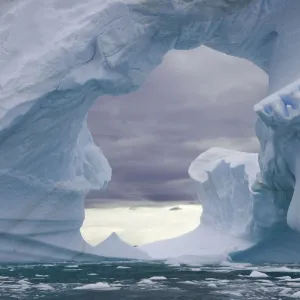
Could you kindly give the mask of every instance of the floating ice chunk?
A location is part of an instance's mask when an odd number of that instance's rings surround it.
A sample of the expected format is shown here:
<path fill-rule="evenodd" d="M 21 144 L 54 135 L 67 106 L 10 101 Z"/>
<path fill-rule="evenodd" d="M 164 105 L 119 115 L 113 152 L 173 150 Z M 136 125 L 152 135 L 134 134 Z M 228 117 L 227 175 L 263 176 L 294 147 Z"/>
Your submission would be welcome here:
<path fill-rule="evenodd" d="M 112 290 L 118 290 L 121 288 L 119 287 L 113 286 L 105 282 L 97 282 L 99 283 L 92 284 L 88 284 L 83 286 L 77 287 L 74 289 L 81 290 L 101 290 L 105 291 Z"/>
<path fill-rule="evenodd" d="M 47 291 L 51 291 L 55 290 L 54 287 L 51 286 L 51 285 L 43 283 L 39 283 L 41 284 L 34 285 L 33 287 L 40 290 Z"/>
<path fill-rule="evenodd" d="M 155 282 L 149 279 L 143 279 L 139 281 L 138 284 L 141 285 L 150 285 L 155 284 Z"/>
<path fill-rule="evenodd" d="M 154 277 L 150 277 L 149 280 L 156 281 L 160 281 L 167 280 L 167 278 L 163 276 L 152 276 Z"/>
<path fill-rule="evenodd" d="M 286 287 L 282 289 L 279 293 L 279 295 L 283 295 L 282 296 L 289 294 L 292 290 L 292 288 L 288 288 Z"/>
<path fill-rule="evenodd" d="M 266 274 L 258 271 L 252 271 L 250 275 L 249 276 L 249 277 L 258 278 L 263 278 L 270 277 Z"/>
<path fill-rule="evenodd" d="M 300 291 L 294 293 L 293 292 L 292 297 L 296 298 L 300 298 Z"/>
<path fill-rule="evenodd" d="M 223 294 L 236 297 L 241 298 L 239 297 L 244 297 L 244 296 L 241 292 L 237 291 L 231 291 L 227 290 L 229 291 L 218 291 L 215 293 L 222 294 Z"/>
<path fill-rule="evenodd" d="M 179 283 L 186 284 L 193 285 L 197 285 L 200 283 L 196 281 L 184 281 Z"/>
<path fill-rule="evenodd" d="M 216 288 L 218 286 L 214 283 L 211 282 L 207 284 L 207 286 L 212 288 Z"/>
<path fill-rule="evenodd" d="M 20 279 L 22 280 L 18 280 L 17 283 L 19 284 L 23 284 L 30 285 L 31 283 L 26 279 Z"/>

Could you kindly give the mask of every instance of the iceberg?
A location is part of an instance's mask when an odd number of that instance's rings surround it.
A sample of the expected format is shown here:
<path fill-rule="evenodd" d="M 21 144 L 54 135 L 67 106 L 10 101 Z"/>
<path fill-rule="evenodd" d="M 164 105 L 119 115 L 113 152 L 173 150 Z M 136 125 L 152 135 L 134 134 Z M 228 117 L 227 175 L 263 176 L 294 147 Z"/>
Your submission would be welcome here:
<path fill-rule="evenodd" d="M 258 114 L 257 133 L 261 143 L 259 159 L 260 175 L 253 185 L 254 200 L 249 196 L 243 196 L 241 202 L 229 196 L 229 191 L 217 199 L 213 194 L 212 203 L 220 200 L 232 207 L 246 203 L 242 210 L 243 221 L 237 212 L 212 210 L 208 200 L 203 203 L 207 210 L 203 215 L 204 223 L 212 225 L 214 215 L 224 218 L 212 226 L 214 230 L 227 229 L 229 236 L 245 227 L 245 222 L 252 220 L 245 230 L 261 238 L 263 229 L 286 223 L 289 228 L 299 231 L 300 222 L 297 216 L 299 186 L 297 182 L 298 170 L 297 149 L 297 96 L 291 96 L 291 92 L 298 91 L 299 63 L 297 48 L 300 34 L 298 12 L 300 8 L 299 0 L 215 0 L 85 0 L 26 0 L 1 0 L 0 5 L 0 194 L 0 261 L 89 260 L 103 260 L 101 253 L 84 241 L 79 231 L 84 218 L 84 199 L 88 191 L 105 187 L 111 178 L 111 169 L 103 153 L 94 143 L 86 124 L 87 113 L 94 102 L 106 94 L 117 95 L 134 91 L 143 83 L 147 76 L 162 60 L 164 55 L 171 49 L 191 49 L 203 44 L 225 53 L 250 60 L 268 73 L 270 77 L 270 98 L 258 104 L 256 110 Z M 215 169 L 221 163 L 222 181 L 229 174 L 232 167 L 237 174 L 243 173 L 243 167 L 235 167 L 233 161 L 216 157 L 219 162 L 215 167 L 211 161 L 206 166 Z M 233 189 L 237 195 L 247 189 L 250 178 L 245 167 L 246 180 L 240 182 L 235 175 L 230 175 L 228 183 L 236 185 Z M 284 95 L 275 93 L 291 82 L 295 82 Z M 253 206 L 253 211 L 263 215 L 255 219 L 256 213 L 249 214 L 249 198 Z M 248 155 L 241 156 L 247 160 L 240 165 L 248 166 Z M 203 189 L 213 182 L 205 179 Z"/>
<path fill-rule="evenodd" d="M 195 180 L 198 198 L 203 208 L 200 225 L 193 231 L 172 239 L 159 241 L 141 246 L 140 249 L 157 259 L 167 259 L 172 262 L 197 265 L 202 264 L 214 264 L 223 262 L 228 259 L 233 261 L 257 263 L 294 263 L 299 261 L 300 244 L 299 240 L 300 234 L 288 226 L 288 206 L 290 202 L 284 203 L 286 198 L 278 197 L 278 193 L 284 193 L 284 190 L 270 189 L 262 180 L 257 153 L 247 153 L 221 148 L 211 148 L 197 157 L 191 164 L 189 170 L 190 177 Z"/>
<path fill-rule="evenodd" d="M 198 262 L 202 256 L 202 261 L 218 262 L 226 260 L 228 255 L 232 252 L 250 247 L 254 243 L 246 237 L 245 231 L 250 231 L 250 225 L 252 221 L 252 202 L 250 190 L 255 180 L 256 174 L 259 170 L 257 154 L 247 153 L 221 148 L 212 148 L 207 151 L 199 155 L 197 159 L 193 161 L 189 169 L 189 174 L 197 183 L 197 188 L 198 198 L 201 203 L 203 210 L 201 218 L 201 224 L 193 231 L 172 239 L 152 243 L 139 247 L 152 257 L 161 259 L 170 258 L 179 258 L 187 255 L 197 257 Z"/>
<path fill-rule="evenodd" d="M 150 260 L 151 258 L 150 256 L 141 250 L 128 244 L 121 239 L 116 233 L 112 233 L 109 237 L 95 247 L 95 253 L 104 257 L 111 257 L 140 260 Z M 125 268 L 127 267 L 122 267 Z"/>

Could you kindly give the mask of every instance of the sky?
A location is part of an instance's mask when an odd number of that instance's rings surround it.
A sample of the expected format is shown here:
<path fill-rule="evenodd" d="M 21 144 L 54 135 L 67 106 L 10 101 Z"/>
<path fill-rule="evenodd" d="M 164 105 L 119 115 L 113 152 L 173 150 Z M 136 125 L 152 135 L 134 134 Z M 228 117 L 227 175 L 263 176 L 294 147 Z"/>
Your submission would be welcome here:
<path fill-rule="evenodd" d="M 86 217 L 83 225 L 81 229 L 82 234 L 86 241 L 93 245 L 96 245 L 108 237 L 113 232 L 117 233 L 122 239 L 132 245 L 141 245 L 164 239 L 172 238 L 181 235 L 194 229 L 200 224 L 200 217 L 202 210 L 200 204 L 184 204 L 184 202 L 179 203 L 168 201 L 167 203 L 157 202 L 149 203 L 145 201 L 141 202 L 134 201 L 130 202 L 123 201 L 114 206 L 112 205 L 104 205 L 98 208 L 86 209 Z"/>
<path fill-rule="evenodd" d="M 202 152 L 211 147 L 217 146 L 249 152 L 258 152 L 259 145 L 254 133 L 255 115 L 252 106 L 266 95 L 267 76 L 252 63 L 217 52 L 206 47 L 188 51 L 173 51 L 167 54 L 162 64 L 152 72 L 145 83 L 137 92 L 117 97 L 102 96 L 89 113 L 88 124 L 95 141 L 100 147 L 109 161 L 113 171 L 112 180 L 105 191 L 94 191 L 86 198 L 86 208 L 93 208 L 112 201 L 124 202 L 135 201 L 141 204 L 146 201 L 154 201 L 158 203 L 165 203 L 169 201 L 193 202 L 196 198 L 195 187 L 188 175 L 188 166 Z"/>

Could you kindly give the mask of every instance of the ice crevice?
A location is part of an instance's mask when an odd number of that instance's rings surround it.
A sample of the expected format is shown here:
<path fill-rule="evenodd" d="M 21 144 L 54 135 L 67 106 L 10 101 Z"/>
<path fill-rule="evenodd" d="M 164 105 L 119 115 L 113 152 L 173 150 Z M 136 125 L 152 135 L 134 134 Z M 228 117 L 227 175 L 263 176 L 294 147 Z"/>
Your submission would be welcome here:
<path fill-rule="evenodd" d="M 160 64 L 165 54 L 172 49 L 191 49 L 203 44 L 228 54 L 248 59 L 270 74 L 270 94 L 276 95 L 270 100 L 264 100 L 255 108 L 258 114 L 257 133 L 262 146 L 258 164 L 257 156 L 230 152 L 219 148 L 213 149 L 199 157 L 190 169 L 191 176 L 196 180 L 203 197 L 203 225 L 199 239 L 200 244 L 194 245 L 195 252 L 208 232 L 213 232 L 220 241 L 214 240 L 206 247 L 207 251 L 217 244 L 221 256 L 228 253 L 241 242 L 243 246 L 259 241 L 276 226 L 283 224 L 300 231 L 297 216 L 297 186 L 298 158 L 291 145 L 297 145 L 293 135 L 281 134 L 285 128 L 297 128 L 297 101 L 286 96 L 286 105 L 274 100 L 278 91 L 298 78 L 298 57 L 289 50 L 297 45 L 297 36 L 299 3 L 295 0 L 232 1 L 220 0 L 215 1 L 199 0 L 188 1 L 172 0 L 87 0 L 83 2 L 78 0 L 44 0 L 12 1 L 5 0 L 0 3 L 0 106 L 0 200 L 2 207 L 0 214 L 0 261 L 6 261 L 78 259 L 85 260 L 103 259 L 109 252 L 104 246 L 120 245 L 127 257 L 150 258 L 143 250 L 128 248 L 115 234 L 103 246 L 93 247 L 87 244 L 81 236 L 79 229 L 84 219 L 84 198 L 90 189 L 102 189 L 111 180 L 111 169 L 103 153 L 94 143 L 86 123 L 87 114 L 91 106 L 105 94 L 116 95 L 127 93 L 139 88 L 153 68 Z M 195 168 L 196 164 L 209 169 L 209 176 L 201 175 Z M 255 181 L 255 175 L 260 169 L 259 180 Z M 18 250 L 8 253 L 12 249 L 23 249 L 21 254 Z M 286 189 L 292 193 L 284 196 Z M 227 244 L 222 253 L 222 244 Z"/>

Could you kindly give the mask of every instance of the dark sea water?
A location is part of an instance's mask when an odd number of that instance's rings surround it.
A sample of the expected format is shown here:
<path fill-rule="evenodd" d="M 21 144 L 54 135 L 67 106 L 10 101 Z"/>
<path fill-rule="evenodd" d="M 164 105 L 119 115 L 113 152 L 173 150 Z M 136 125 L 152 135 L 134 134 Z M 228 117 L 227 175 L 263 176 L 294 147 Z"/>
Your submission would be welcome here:
<path fill-rule="evenodd" d="M 300 293 L 300 265 L 266 265 L 262 266 L 235 264 L 228 263 L 217 266 L 204 266 L 170 265 L 160 262 L 152 263 L 130 262 L 107 262 L 96 264 L 55 264 L 33 265 L 0 265 L 0 299 L 61 299 L 66 300 L 70 299 L 81 300 L 145 300 L 186 300 L 251 299 L 255 300 L 264 299 L 295 299 Z M 268 277 L 261 278 L 249 276 L 254 271 L 264 272 Z"/>

